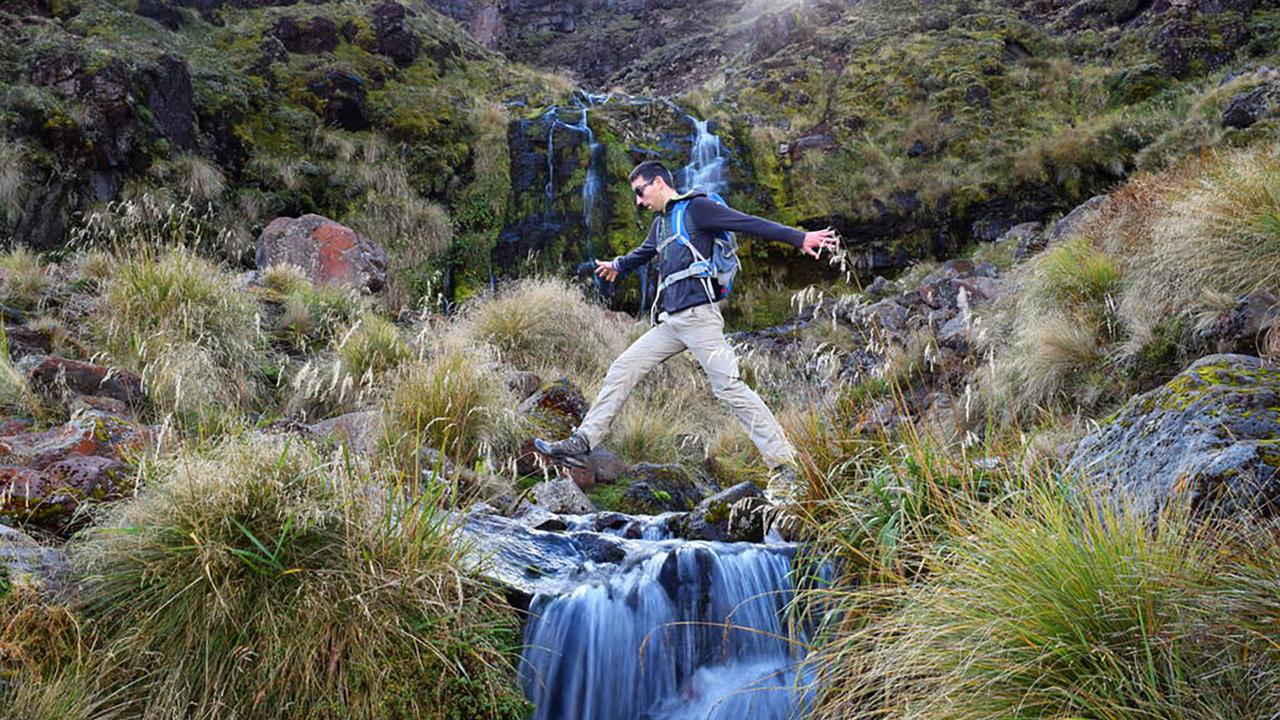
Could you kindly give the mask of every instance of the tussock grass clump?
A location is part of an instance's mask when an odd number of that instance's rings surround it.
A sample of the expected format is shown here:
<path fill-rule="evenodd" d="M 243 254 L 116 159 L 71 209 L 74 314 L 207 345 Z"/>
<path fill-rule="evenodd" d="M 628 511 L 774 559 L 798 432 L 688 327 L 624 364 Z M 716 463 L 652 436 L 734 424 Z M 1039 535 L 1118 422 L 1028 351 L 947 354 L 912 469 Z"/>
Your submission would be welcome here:
<path fill-rule="evenodd" d="M 369 312 L 367 300 L 354 289 L 313 284 L 301 268 L 287 264 L 279 264 L 268 268 L 263 272 L 262 281 L 267 290 L 267 297 L 279 305 L 279 313 L 272 322 L 272 331 L 275 337 L 291 349 L 302 351 L 332 342 Z"/>
<path fill-rule="evenodd" d="M 931 555 L 929 578 L 892 594 L 895 609 L 846 637 L 833 638 L 839 681 L 822 690 L 817 717 L 847 717 L 846 710 L 875 697 L 866 717 L 949 719 L 1052 717 L 1210 719 L 1271 717 L 1280 693 L 1280 667 L 1274 645 L 1247 625 L 1278 620 L 1273 578 L 1262 586 L 1254 581 L 1274 565 L 1274 545 L 1257 552 L 1271 559 L 1265 562 L 1224 552 L 1230 544 L 1176 516 L 1155 522 L 1080 498 L 1037 492 L 1009 513 L 986 513 L 974 533 L 957 537 L 947 552 Z"/>
<path fill-rule="evenodd" d="M 46 418 L 48 412 L 39 396 L 31 387 L 24 373 L 18 369 L 10 358 L 8 340 L 2 326 L 0 326 L 0 413 L 7 417 L 15 417 L 30 416 L 41 420 Z"/>
<path fill-rule="evenodd" d="M 468 466 L 481 458 L 507 457 L 516 449 L 520 440 L 519 423 L 514 414 L 516 403 L 494 361 L 479 348 L 465 348 L 446 344 L 436 349 L 425 361 L 403 365 L 393 380 L 384 407 L 386 422 L 385 446 L 389 457 L 402 471 L 416 476 L 424 470 L 419 459 L 421 450 L 431 448 L 445 452 L 455 462 Z"/>
<path fill-rule="evenodd" d="M 28 248 L 18 247 L 0 256 L 0 302 L 27 310 L 38 305 L 54 283 L 47 273 L 37 254 Z"/>
<path fill-rule="evenodd" d="M 25 149 L 22 142 L 0 137 L 0 217 L 14 219 L 21 213 L 26 190 L 28 167 Z"/>
<path fill-rule="evenodd" d="M 464 717 L 518 718 L 527 710 L 516 692 L 509 652 L 518 638 L 514 618 L 495 592 L 464 567 L 463 551 L 430 492 L 408 500 L 346 464 L 328 461 L 303 446 L 261 437 L 227 441 L 204 453 L 188 453 L 156 464 L 142 494 L 118 507 L 101 528 L 77 542 L 73 558 L 87 576 L 83 597 L 114 657 L 133 679 L 125 688 L 140 718 L 202 717 L 309 718 Z"/>
<path fill-rule="evenodd" d="M 1149 249 L 1134 263 L 1134 280 L 1126 297 L 1126 305 L 1153 307 L 1169 312 L 1196 307 L 1206 290 L 1236 295 L 1262 289 L 1280 293 L 1280 152 L 1269 148 L 1233 153 L 1204 168 L 1183 190 L 1174 193 L 1152 224 Z"/>
<path fill-rule="evenodd" d="M 988 388 L 991 392 L 990 407 L 999 408 L 1010 418 L 1028 417 L 1040 411 L 1065 404 L 1088 409 L 1122 390 L 1108 373 L 1119 345 L 1129 333 L 1118 315 L 1119 296 L 1123 289 L 1124 271 L 1120 260 L 1095 248 L 1085 236 L 1076 236 L 1042 253 L 1022 269 L 1019 279 L 1025 289 L 1010 302 L 994 311 L 992 326 L 1000 329 L 989 336 L 997 345 Z"/>
<path fill-rule="evenodd" d="M 463 335 L 475 343 L 489 344 L 497 350 L 503 363 L 518 369 L 532 371 L 548 377 L 566 373 L 580 380 L 600 378 L 620 349 L 623 331 L 602 309 L 587 302 L 579 289 L 557 279 L 532 278 L 511 283 L 495 294 L 483 297 L 467 308 L 460 326 Z"/>
<path fill-rule="evenodd" d="M 294 391 L 287 404 L 287 412 L 307 419 L 328 416 L 354 409 L 384 394 L 389 374 L 412 357 L 412 351 L 395 324 L 373 313 L 367 313 L 336 340 L 332 357 L 326 360 L 308 362 L 299 369 L 292 381 Z"/>
<path fill-rule="evenodd" d="M 144 253 L 121 265 L 104 290 L 95 321 L 107 351 L 116 363 L 141 374 L 156 409 L 193 425 L 212 419 L 224 411 L 245 407 L 256 398 L 257 375 L 264 363 L 256 305 L 231 273 L 185 249 L 177 248 L 158 254 Z"/>

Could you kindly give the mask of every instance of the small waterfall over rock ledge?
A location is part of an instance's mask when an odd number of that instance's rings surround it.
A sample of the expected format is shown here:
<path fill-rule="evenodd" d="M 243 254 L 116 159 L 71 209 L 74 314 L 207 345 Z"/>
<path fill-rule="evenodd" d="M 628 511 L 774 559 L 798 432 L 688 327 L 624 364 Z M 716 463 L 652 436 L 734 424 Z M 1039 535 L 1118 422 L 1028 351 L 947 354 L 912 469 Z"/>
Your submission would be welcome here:
<path fill-rule="evenodd" d="M 490 573 L 530 597 L 520 672 L 525 693 L 536 706 L 534 720 L 787 720 L 798 715 L 798 701 L 794 688 L 803 639 L 787 623 L 786 610 L 793 596 L 792 563 L 796 546 L 785 544 L 718 543 L 670 539 L 665 518 L 631 518 L 613 513 L 564 517 L 564 532 L 546 532 L 525 527 L 515 520 L 490 515 L 471 517 L 466 528 L 484 552 L 492 553 Z"/>

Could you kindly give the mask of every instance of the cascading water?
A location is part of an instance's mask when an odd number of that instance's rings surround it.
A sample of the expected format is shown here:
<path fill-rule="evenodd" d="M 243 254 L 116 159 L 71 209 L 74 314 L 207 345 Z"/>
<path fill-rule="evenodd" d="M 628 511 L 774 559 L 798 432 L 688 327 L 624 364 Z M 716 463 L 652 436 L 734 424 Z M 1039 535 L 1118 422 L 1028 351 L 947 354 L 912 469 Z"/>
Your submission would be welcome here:
<path fill-rule="evenodd" d="M 727 184 L 725 175 L 726 159 L 723 155 L 721 141 L 715 134 L 709 131 L 709 121 L 696 119 L 690 116 L 685 116 L 695 127 L 695 134 L 693 138 L 690 162 L 681 170 L 682 189 L 686 191 L 697 188 L 708 192 L 721 193 Z"/>
<path fill-rule="evenodd" d="M 547 129 L 547 177 L 544 189 L 544 206 L 543 221 L 547 224 L 552 223 L 554 217 L 553 206 L 555 195 L 555 134 L 558 129 L 565 129 L 585 137 L 588 150 L 587 164 L 582 191 L 582 216 L 584 232 L 580 240 L 584 261 L 589 263 L 595 260 L 593 241 L 603 209 L 600 205 L 602 182 L 600 176 L 605 147 L 596 141 L 589 123 L 589 111 L 591 107 L 608 103 L 613 96 L 579 92 L 574 95 L 572 108 L 554 106 L 542 116 Z M 572 121 L 566 121 L 562 115 L 567 111 L 576 111 L 577 117 Z M 598 292 L 600 281 L 596 278 Z"/>
<path fill-rule="evenodd" d="M 784 611 L 792 596 L 789 546 L 631 540 L 627 559 L 614 575 L 590 580 L 564 592 L 535 595 L 530 605 L 521 673 L 526 694 L 536 706 L 534 720 L 785 720 L 797 714 L 797 699 L 794 691 L 799 644 L 790 641 Z M 661 534 L 660 522 L 644 525 L 645 536 Z"/>

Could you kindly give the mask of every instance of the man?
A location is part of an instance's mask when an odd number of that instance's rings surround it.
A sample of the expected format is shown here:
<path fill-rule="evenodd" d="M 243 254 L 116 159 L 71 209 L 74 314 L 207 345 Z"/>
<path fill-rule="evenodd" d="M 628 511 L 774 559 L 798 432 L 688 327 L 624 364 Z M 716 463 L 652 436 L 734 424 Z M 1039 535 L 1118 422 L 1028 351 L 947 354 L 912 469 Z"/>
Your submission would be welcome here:
<path fill-rule="evenodd" d="M 740 379 L 737 357 L 723 334 L 724 317 L 715 303 L 719 290 L 709 278 L 691 276 L 671 281 L 655 300 L 656 324 L 613 362 L 590 411 L 569 438 L 555 442 L 535 439 L 537 451 L 566 465 L 583 466 L 586 455 L 604 439 L 610 423 L 635 385 L 655 366 L 688 348 L 705 372 L 718 399 L 729 407 L 742 424 L 772 471 L 767 494 L 773 502 L 793 500 L 796 490 L 795 451 L 772 413 L 755 392 Z M 670 171 L 661 162 L 649 161 L 639 164 L 628 176 L 637 204 L 657 214 L 642 245 L 611 261 L 596 261 L 595 273 L 613 282 L 621 273 L 637 269 L 658 255 L 660 277 L 667 278 L 686 270 L 696 259 L 683 243 L 672 241 L 677 204 L 687 200 L 679 219 L 689 240 L 703 258 L 711 258 L 716 234 L 723 231 L 744 233 L 788 244 L 817 259 L 822 250 L 836 248 L 836 235 L 832 229 L 804 232 L 727 208 L 698 191 L 680 194 L 675 190 Z"/>

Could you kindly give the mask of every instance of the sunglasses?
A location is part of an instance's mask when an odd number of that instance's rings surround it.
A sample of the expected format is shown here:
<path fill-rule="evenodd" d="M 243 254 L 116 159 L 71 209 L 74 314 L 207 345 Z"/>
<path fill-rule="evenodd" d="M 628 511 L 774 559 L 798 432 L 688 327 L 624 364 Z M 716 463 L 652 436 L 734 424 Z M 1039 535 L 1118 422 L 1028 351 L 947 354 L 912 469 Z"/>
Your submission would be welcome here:
<path fill-rule="evenodd" d="M 655 177 L 644 183 L 638 186 L 633 187 L 633 190 L 637 198 L 642 197 L 645 191 L 657 178 L 656 175 Z"/>

